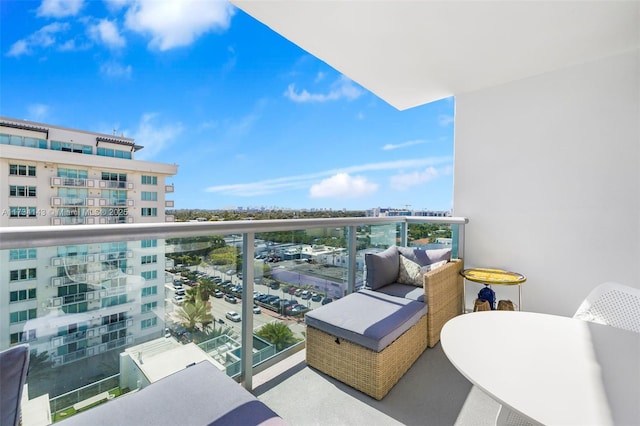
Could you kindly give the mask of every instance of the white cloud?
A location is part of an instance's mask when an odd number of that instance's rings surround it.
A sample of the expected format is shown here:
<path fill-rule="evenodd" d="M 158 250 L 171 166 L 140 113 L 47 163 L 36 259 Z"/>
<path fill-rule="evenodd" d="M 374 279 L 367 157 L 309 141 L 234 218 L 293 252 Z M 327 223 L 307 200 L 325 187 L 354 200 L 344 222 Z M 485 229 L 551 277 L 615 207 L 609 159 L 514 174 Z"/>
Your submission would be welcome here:
<path fill-rule="evenodd" d="M 33 33 L 26 38 L 18 41 L 13 44 L 7 53 L 7 56 L 18 56 L 31 54 L 34 48 L 52 46 L 56 41 L 56 35 L 69 29 L 69 23 L 53 23 L 43 27 L 39 30 Z"/>
<path fill-rule="evenodd" d="M 178 0 L 159 0 L 149 1 L 135 0 L 127 12 L 125 23 L 126 27 L 137 32 L 151 35 L 149 46 L 162 51 L 191 44 L 196 38 L 205 33 L 214 30 L 226 30 L 229 26 L 234 10 L 226 1 Z"/>
<path fill-rule="evenodd" d="M 325 93 L 311 93 L 305 89 L 296 92 L 295 84 L 293 83 L 289 85 L 284 93 L 284 96 L 297 103 L 334 101 L 342 99 L 353 100 L 361 96 L 364 92 L 359 88 L 349 79 L 343 76 L 341 76 L 338 80 L 331 85 L 329 92 Z"/>
<path fill-rule="evenodd" d="M 38 104 L 32 104 L 28 106 L 28 112 L 29 116 L 32 121 L 39 121 L 43 120 L 48 116 L 49 112 L 49 106 L 42 104 L 36 103 Z"/>
<path fill-rule="evenodd" d="M 84 0 L 43 0 L 40 6 L 37 10 L 37 16 L 42 17 L 60 18 L 78 15 L 84 4 Z"/>
<path fill-rule="evenodd" d="M 340 173 L 323 180 L 319 183 L 311 186 L 309 193 L 312 198 L 356 198 L 370 194 L 374 192 L 378 189 L 378 185 L 369 181 L 365 178 L 361 176 L 351 176 L 346 173 Z"/>
<path fill-rule="evenodd" d="M 289 190 L 300 189 L 306 189 L 318 184 L 319 179 L 325 182 L 330 180 L 329 178 L 339 175 L 347 175 L 366 172 L 370 172 L 390 170 L 403 170 L 447 164 L 451 163 L 451 157 L 446 156 L 442 157 L 432 157 L 377 163 L 369 163 L 360 165 L 356 165 L 341 169 L 332 169 L 304 175 L 296 175 L 279 178 L 247 183 L 240 183 L 212 186 L 204 189 L 205 191 L 235 196 L 251 196 L 272 194 Z M 367 188 L 366 181 L 360 181 L 363 187 Z M 317 187 L 318 192 L 323 187 Z"/>
<path fill-rule="evenodd" d="M 124 66 L 115 62 L 109 62 L 101 65 L 100 68 L 100 72 L 105 75 L 110 77 L 121 78 L 127 78 L 131 77 L 132 72 L 132 68 L 130 65 Z"/>
<path fill-rule="evenodd" d="M 445 167 L 438 169 L 434 167 L 427 167 L 426 169 L 407 173 L 401 173 L 391 177 L 390 180 L 390 184 L 393 189 L 404 191 L 414 186 L 427 183 L 441 176 L 451 175 L 452 170 L 451 166 L 445 166 Z"/>
<path fill-rule="evenodd" d="M 154 121 L 158 115 L 154 113 L 147 113 L 142 116 L 138 128 L 134 131 L 132 136 L 137 144 L 145 147 L 136 154 L 136 159 L 147 159 L 152 158 L 164 149 L 170 142 L 177 141 L 178 137 L 183 132 L 183 127 L 181 123 L 167 124 L 158 123 Z"/>
<path fill-rule="evenodd" d="M 438 122 L 440 126 L 447 126 L 452 123 L 454 122 L 454 117 L 449 115 L 445 115 L 443 114 L 438 116 Z"/>
<path fill-rule="evenodd" d="M 411 140 L 413 141 L 408 141 L 397 144 L 388 144 L 384 145 L 382 149 L 385 150 L 391 150 L 408 147 L 426 143 L 428 142 L 424 140 Z"/>
<path fill-rule="evenodd" d="M 126 44 L 125 39 L 120 34 L 117 26 L 115 22 L 106 19 L 102 19 L 97 24 L 89 25 L 87 31 L 90 37 L 95 41 L 103 44 L 110 48 L 123 48 Z"/>

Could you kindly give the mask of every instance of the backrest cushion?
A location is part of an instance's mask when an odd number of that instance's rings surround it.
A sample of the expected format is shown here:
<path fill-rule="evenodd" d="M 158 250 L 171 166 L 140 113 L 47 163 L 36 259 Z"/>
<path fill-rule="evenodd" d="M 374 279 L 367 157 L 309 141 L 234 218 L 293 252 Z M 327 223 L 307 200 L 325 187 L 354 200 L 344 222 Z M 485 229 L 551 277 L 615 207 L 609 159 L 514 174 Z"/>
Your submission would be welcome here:
<path fill-rule="evenodd" d="M 399 257 L 399 272 L 397 282 L 401 284 L 407 284 L 415 286 L 423 286 L 423 275 L 421 272 L 421 267 L 418 263 L 414 262 L 401 254 Z"/>
<path fill-rule="evenodd" d="M 425 266 L 434 263 L 442 261 L 451 261 L 451 248 L 439 249 L 431 249 L 427 250 L 411 247 L 397 247 L 399 253 L 414 262 L 421 266 Z"/>
<path fill-rule="evenodd" d="M 396 282 L 399 272 L 399 254 L 396 246 L 392 246 L 382 252 L 378 253 L 365 253 L 366 279 L 367 285 L 373 290 L 375 290 L 389 284 Z"/>

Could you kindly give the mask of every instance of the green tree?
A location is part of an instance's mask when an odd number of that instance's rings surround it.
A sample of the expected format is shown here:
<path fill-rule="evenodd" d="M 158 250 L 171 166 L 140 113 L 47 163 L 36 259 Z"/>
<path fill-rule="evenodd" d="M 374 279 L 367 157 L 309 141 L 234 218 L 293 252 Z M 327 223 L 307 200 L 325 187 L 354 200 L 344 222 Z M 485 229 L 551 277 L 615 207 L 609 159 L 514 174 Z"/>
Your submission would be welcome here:
<path fill-rule="evenodd" d="M 188 330 L 193 332 L 198 324 L 201 326 L 202 330 L 207 330 L 213 322 L 214 318 L 210 308 L 210 304 L 196 297 L 193 302 L 185 302 L 182 307 L 178 308 L 176 312 L 180 323 Z"/>
<path fill-rule="evenodd" d="M 206 301 L 213 295 L 217 287 L 215 283 L 211 279 L 207 278 L 202 278 L 204 279 L 200 279 L 197 287 L 199 296 L 201 300 Z"/>
<path fill-rule="evenodd" d="M 257 335 L 275 345 L 278 352 L 300 341 L 301 339 L 295 337 L 293 333 L 286 323 L 275 321 L 264 325 L 261 329 L 256 332 Z"/>

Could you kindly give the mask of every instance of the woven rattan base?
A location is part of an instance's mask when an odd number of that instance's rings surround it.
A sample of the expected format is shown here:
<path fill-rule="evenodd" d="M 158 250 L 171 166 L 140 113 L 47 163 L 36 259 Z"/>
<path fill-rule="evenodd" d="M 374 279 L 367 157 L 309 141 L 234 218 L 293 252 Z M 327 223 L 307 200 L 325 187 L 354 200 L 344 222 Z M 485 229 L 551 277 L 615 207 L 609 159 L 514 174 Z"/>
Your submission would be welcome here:
<path fill-rule="evenodd" d="M 379 353 L 344 339 L 339 339 L 339 345 L 336 337 L 313 327 L 307 325 L 306 364 L 378 400 L 383 398 L 408 370 L 427 347 L 427 316 L 425 315 L 413 326 Z"/>

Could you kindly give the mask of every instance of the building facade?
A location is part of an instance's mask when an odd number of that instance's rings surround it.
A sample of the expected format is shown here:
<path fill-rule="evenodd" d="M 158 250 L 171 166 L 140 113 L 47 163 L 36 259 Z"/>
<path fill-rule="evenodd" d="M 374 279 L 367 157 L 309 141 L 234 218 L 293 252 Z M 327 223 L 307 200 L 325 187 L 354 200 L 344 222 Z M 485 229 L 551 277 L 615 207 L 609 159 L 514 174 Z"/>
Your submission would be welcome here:
<path fill-rule="evenodd" d="M 49 361 L 56 367 L 159 337 L 164 331 L 165 261 L 164 239 L 104 243 L 88 241 L 84 244 L 7 250 L 0 253 L 0 349 L 22 342 L 29 342 L 32 352 L 47 353 Z M 173 221 L 173 217 L 165 215 L 165 208 L 173 208 L 173 201 L 164 199 L 174 188 L 166 181 L 178 172 L 176 165 L 134 160 L 135 153 L 144 147 L 135 144 L 133 139 L 65 128 L 52 125 L 0 117 L 0 226 L 55 226 L 142 223 Z"/>

